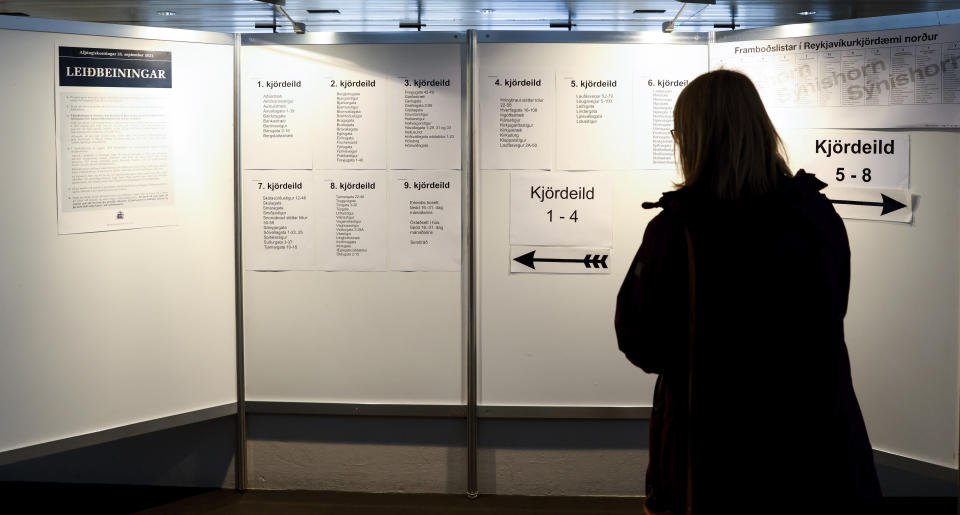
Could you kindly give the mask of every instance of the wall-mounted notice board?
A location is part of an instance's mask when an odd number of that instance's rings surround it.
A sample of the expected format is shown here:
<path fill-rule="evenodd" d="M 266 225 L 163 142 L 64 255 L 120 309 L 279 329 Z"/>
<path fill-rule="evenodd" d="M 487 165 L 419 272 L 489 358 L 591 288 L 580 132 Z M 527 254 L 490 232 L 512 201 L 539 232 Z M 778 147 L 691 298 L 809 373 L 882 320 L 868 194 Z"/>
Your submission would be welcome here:
<path fill-rule="evenodd" d="M 625 271 L 638 247 L 645 226 L 655 213 L 641 209 L 641 201 L 656 201 L 676 180 L 671 138 L 673 102 L 685 83 L 707 70 L 707 44 L 689 37 L 686 44 L 537 43 L 488 43 L 481 31 L 479 40 L 480 158 L 478 234 L 480 391 L 480 405 L 613 406 L 650 406 L 654 380 L 629 364 L 618 350 L 613 328 L 614 300 Z M 553 273 L 520 273 L 530 269 L 515 259 L 533 251 L 532 259 L 569 259 L 573 262 L 531 262 L 536 269 Z M 588 255 L 590 267 L 581 261 Z"/>
<path fill-rule="evenodd" d="M 800 32 L 774 28 L 719 34 L 711 48 L 711 66 L 739 69 L 752 78 L 792 152 L 794 169 L 802 164 L 824 138 L 848 143 L 878 138 L 890 147 L 894 139 L 909 143 L 909 174 L 900 176 L 912 203 L 912 222 L 908 224 L 851 219 L 845 220 L 851 248 L 851 289 L 845 332 L 856 390 L 874 448 L 950 467 L 957 468 L 958 396 L 958 332 L 960 312 L 960 181 L 956 172 L 958 134 L 954 129 L 960 116 L 958 89 L 960 26 L 883 27 L 867 32 L 845 32 L 833 28 L 851 26 L 842 22 L 806 25 Z M 813 171 L 830 184 L 824 192 L 831 199 L 834 188 L 855 186 L 861 191 L 894 175 L 894 169 L 845 166 L 857 150 L 815 161 L 821 168 Z M 863 182 L 863 171 L 874 172 L 870 182 Z M 915 130 L 882 131 L 896 127 Z M 852 128 L 858 131 L 839 131 L 835 128 Z M 892 147 L 884 157 L 892 158 Z"/>
<path fill-rule="evenodd" d="M 480 387 L 480 405 L 650 406 L 654 379 L 631 366 L 617 350 L 612 323 L 615 296 L 646 225 L 656 212 L 641 210 L 640 202 L 655 200 L 677 180 L 669 139 L 672 86 L 707 70 L 705 45 L 688 45 L 486 42 L 482 32 L 479 45 L 480 157 L 478 234 Z M 904 132 L 881 136 L 909 142 L 909 190 L 914 206 L 907 223 L 846 219 L 852 253 L 852 286 L 846 329 L 855 385 L 875 448 L 956 468 L 958 327 L 960 308 L 960 242 L 960 184 L 952 165 L 957 159 L 958 134 L 949 130 Z M 587 206 L 577 210 L 579 221 L 570 222 L 577 201 L 581 207 L 600 199 L 605 187 L 610 189 L 612 220 L 601 238 L 585 238 L 583 247 L 573 247 L 562 224 L 583 224 Z M 713 59 L 735 46 L 749 48 L 781 45 L 774 30 L 752 37 L 734 34 L 710 46 Z M 765 63 L 792 80 L 782 62 L 772 59 L 751 59 L 746 73 L 756 75 Z M 846 115 L 839 120 L 821 119 L 807 131 L 851 126 Z M 776 90 L 772 72 L 755 78 L 766 92 Z M 581 80 L 592 80 L 599 97 L 562 90 L 591 86 Z M 633 95 L 620 95 L 621 80 L 633 79 Z M 605 105 L 607 98 L 615 105 L 625 97 L 634 103 L 614 110 Z M 866 33 L 826 38 L 831 41 L 877 36 Z M 676 76 L 659 77 L 653 70 L 673 69 Z M 597 256 L 606 256 L 607 270 L 597 266 Z M 856 125 L 864 133 L 886 127 Z M 533 227 L 540 230 L 537 242 L 530 241 Z M 663 66 L 662 62 L 685 63 L 687 67 Z M 925 30 L 911 29 L 903 34 L 923 34 Z M 930 32 L 953 34 L 949 27 Z M 612 232 L 612 242 L 605 244 L 606 231 Z M 645 86 L 655 90 L 644 99 Z M 785 111 L 772 105 L 775 115 Z"/>
<path fill-rule="evenodd" d="M 464 398 L 461 263 L 461 193 L 464 36 L 429 34 L 430 42 L 403 44 L 377 43 L 375 36 L 359 44 L 270 44 L 270 40 L 244 40 L 241 50 L 245 328 L 247 396 L 248 400 L 350 403 L 461 404 Z"/>
<path fill-rule="evenodd" d="M 233 47 L 228 36 L 102 25 L 102 29 L 130 37 L 96 37 L 24 30 L 0 30 L 0 46 L 9 58 L 0 94 L 4 99 L 0 132 L 0 164 L 5 186 L 0 194 L 0 231 L 5 241 L 0 260 L 0 323 L 4 336 L 0 355 L 0 452 L 236 402 L 233 164 Z M 131 102 L 123 87 L 93 87 L 68 100 L 61 129 L 74 128 L 72 136 L 60 139 L 66 156 L 73 151 L 74 193 L 63 195 L 64 206 L 82 193 L 84 200 L 68 208 L 76 216 L 103 210 L 97 199 L 117 202 L 117 192 L 104 188 L 93 168 L 124 176 L 127 181 L 158 184 L 153 200 L 166 206 L 175 220 L 163 227 L 115 230 L 132 212 L 114 208 L 97 232 L 58 234 L 58 150 L 55 122 L 55 86 L 61 78 L 57 56 L 67 48 L 87 50 L 101 56 L 119 49 L 162 57 L 172 78 L 168 89 L 152 97 L 164 107 L 147 113 L 145 103 Z M 151 124 L 151 139 L 138 155 L 138 166 L 149 160 L 143 153 L 162 154 L 163 166 L 140 168 L 157 179 L 152 181 L 119 164 L 136 154 L 123 134 L 143 136 L 144 124 Z M 113 102 L 133 107 L 125 120 L 138 120 L 138 127 L 119 128 L 125 117 Z M 94 65 L 77 65 L 68 75 L 89 74 Z M 101 166 L 90 167 L 91 159 L 101 159 Z"/>

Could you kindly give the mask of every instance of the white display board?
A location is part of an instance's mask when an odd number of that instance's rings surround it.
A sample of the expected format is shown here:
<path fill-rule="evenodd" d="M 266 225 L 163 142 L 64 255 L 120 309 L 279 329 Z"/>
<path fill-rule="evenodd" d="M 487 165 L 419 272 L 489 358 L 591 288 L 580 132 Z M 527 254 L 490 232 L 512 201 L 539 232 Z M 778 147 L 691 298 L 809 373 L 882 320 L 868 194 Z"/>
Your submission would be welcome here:
<path fill-rule="evenodd" d="M 1 81 L 0 165 L 5 186 L 0 194 L 0 232 L 4 237 L 4 250 L 0 256 L 0 283 L 2 287 L 0 375 L 0 451 L 4 451 L 215 406 L 236 402 L 233 167 L 233 49 L 231 44 L 188 43 L 128 38 L 83 36 L 0 29 L 0 46 L 7 56 L 6 75 L 16 79 Z M 174 77 L 170 92 L 172 108 L 167 113 L 178 226 L 82 234 L 58 235 L 55 114 L 56 46 L 171 51 Z"/>
<path fill-rule="evenodd" d="M 643 227 L 656 213 L 641 208 L 642 201 L 655 201 L 678 179 L 672 161 L 672 106 L 680 87 L 707 70 L 707 47 L 702 44 L 609 44 L 481 43 L 478 50 L 480 114 L 480 157 L 478 239 L 479 299 L 480 405 L 609 406 L 650 406 L 655 378 L 638 371 L 619 353 L 612 323 L 616 293 L 642 237 Z M 552 188 L 558 200 L 548 200 L 543 188 Z M 664 137 L 671 142 L 666 158 L 662 149 Z M 571 260 L 538 262 L 540 258 Z"/>
<path fill-rule="evenodd" d="M 909 137 L 909 183 L 912 205 L 911 224 L 845 219 L 852 252 L 852 281 L 846 333 L 855 386 L 874 448 L 950 467 L 957 468 L 958 394 L 958 328 L 960 324 L 960 176 L 955 174 L 960 135 L 951 131 L 900 132 L 895 138 Z M 650 406 L 655 378 L 630 365 L 617 348 L 613 327 L 614 300 L 628 265 L 640 243 L 645 226 L 658 210 L 642 211 L 640 202 L 654 201 L 678 179 L 673 170 L 610 170 L 613 183 L 613 245 L 608 261 L 610 275 L 510 273 L 521 265 L 510 261 L 510 172 L 503 156 L 487 167 L 481 157 L 478 232 L 480 388 L 480 405 Z M 648 45 L 532 44 L 489 43 L 479 46 L 480 80 L 491 70 L 514 69 L 584 68 L 643 66 L 638 56 Z M 679 62 L 669 47 L 658 49 L 661 58 Z M 887 179 L 899 185 L 904 177 L 895 173 Z M 481 148 L 487 130 L 481 117 Z M 865 126 L 861 129 L 878 130 L 883 126 Z"/>
<path fill-rule="evenodd" d="M 290 45 L 242 45 L 241 53 L 242 82 L 251 93 L 242 97 L 244 201 L 244 298 L 246 394 L 248 400 L 358 403 L 461 404 L 466 396 L 463 384 L 462 300 L 460 258 L 462 79 L 465 46 L 451 36 L 450 43 Z M 263 116 L 265 97 L 279 93 L 256 86 L 271 76 L 290 84 L 279 99 L 299 106 L 280 114 L 295 134 L 287 138 L 265 138 L 263 125 L 276 123 Z M 270 184 L 280 185 L 275 191 L 262 190 Z"/>

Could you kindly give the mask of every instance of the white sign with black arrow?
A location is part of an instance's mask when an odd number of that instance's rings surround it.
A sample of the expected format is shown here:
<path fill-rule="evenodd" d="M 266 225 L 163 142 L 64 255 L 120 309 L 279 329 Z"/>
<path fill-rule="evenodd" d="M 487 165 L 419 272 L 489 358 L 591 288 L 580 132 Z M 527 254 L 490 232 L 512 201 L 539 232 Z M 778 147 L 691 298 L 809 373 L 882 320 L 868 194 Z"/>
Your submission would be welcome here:
<path fill-rule="evenodd" d="M 829 187 L 824 192 L 842 218 L 855 219 L 877 220 L 908 223 L 912 222 L 912 196 L 908 190 L 894 190 L 871 188 L 847 188 Z"/>
<path fill-rule="evenodd" d="M 610 274 L 610 248 L 564 247 L 519 246 L 511 246 L 511 273 L 518 273 L 587 274 Z"/>

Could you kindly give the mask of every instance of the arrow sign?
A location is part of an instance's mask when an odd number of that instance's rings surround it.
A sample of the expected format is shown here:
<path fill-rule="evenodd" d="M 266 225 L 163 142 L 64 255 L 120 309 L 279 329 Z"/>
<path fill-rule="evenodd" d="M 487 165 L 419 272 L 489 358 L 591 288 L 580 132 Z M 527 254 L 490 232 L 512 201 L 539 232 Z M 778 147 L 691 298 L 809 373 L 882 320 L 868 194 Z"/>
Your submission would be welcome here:
<path fill-rule="evenodd" d="M 607 268 L 606 261 L 609 255 L 605 254 L 586 254 L 584 258 L 580 259 L 574 258 L 539 258 L 535 257 L 536 250 L 525 253 L 513 260 L 524 265 L 532 269 L 536 269 L 535 262 L 558 263 L 581 263 L 587 268 Z"/>
<path fill-rule="evenodd" d="M 831 202 L 835 204 L 857 205 L 866 206 L 882 206 L 881 215 L 882 216 L 908 206 L 904 203 L 900 202 L 881 193 L 882 201 L 880 202 L 855 201 L 851 200 L 837 200 L 831 199 Z"/>
<path fill-rule="evenodd" d="M 857 187 L 839 187 L 835 185 L 831 185 L 823 192 L 833 204 L 838 214 L 845 219 L 861 219 L 893 222 L 910 223 L 913 218 L 913 197 L 909 190 Z"/>

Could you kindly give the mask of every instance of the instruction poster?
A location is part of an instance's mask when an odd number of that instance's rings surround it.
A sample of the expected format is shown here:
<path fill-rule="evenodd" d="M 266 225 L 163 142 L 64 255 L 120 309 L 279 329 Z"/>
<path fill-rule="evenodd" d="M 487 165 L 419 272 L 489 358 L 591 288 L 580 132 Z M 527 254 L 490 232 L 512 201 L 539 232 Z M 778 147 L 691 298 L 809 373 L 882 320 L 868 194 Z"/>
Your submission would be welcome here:
<path fill-rule="evenodd" d="M 166 51 L 89 48 L 57 46 L 57 76 L 55 92 L 56 114 L 58 230 L 62 234 L 129 229 L 177 224 L 175 205 L 170 132 L 171 90 L 173 82 L 172 54 Z"/>
<path fill-rule="evenodd" d="M 960 25 L 940 26 L 804 37 L 719 43 L 710 46 L 711 69 L 725 68 L 742 71 L 754 81 L 775 124 L 780 128 L 960 127 Z"/>

